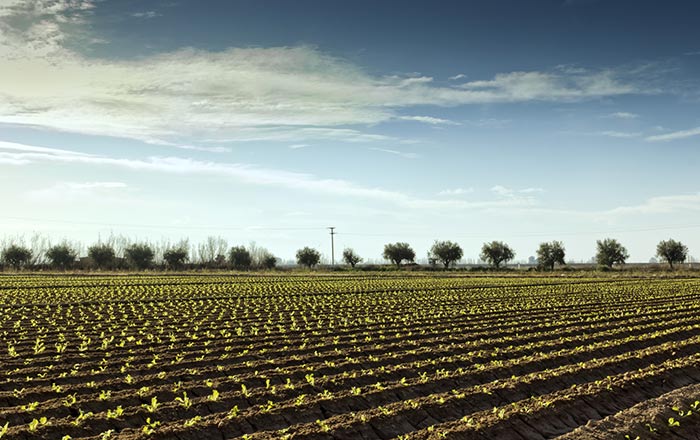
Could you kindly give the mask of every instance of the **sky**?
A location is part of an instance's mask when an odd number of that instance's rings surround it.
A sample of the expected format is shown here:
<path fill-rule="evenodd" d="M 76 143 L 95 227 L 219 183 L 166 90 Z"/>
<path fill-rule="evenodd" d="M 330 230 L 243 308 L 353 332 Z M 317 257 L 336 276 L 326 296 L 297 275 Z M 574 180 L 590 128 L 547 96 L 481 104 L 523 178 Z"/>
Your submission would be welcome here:
<path fill-rule="evenodd" d="M 138 240 L 203 240 L 208 236 L 222 236 L 232 245 L 256 242 L 283 259 L 291 259 L 299 248 L 310 245 L 330 257 L 329 225 L 336 227 L 336 255 L 349 246 L 368 261 L 379 261 L 386 242 L 406 241 L 423 259 L 434 240 L 456 240 L 464 249 L 465 258 L 477 258 L 483 242 L 499 239 L 512 245 L 519 261 L 533 255 L 540 241 L 562 240 L 569 260 L 588 261 L 595 253 L 595 240 L 612 236 L 628 248 L 631 261 L 648 262 L 660 240 L 674 238 L 688 245 L 691 255 L 700 257 L 700 25 L 700 3 L 695 1 L 557 0 L 411 1 L 265 0 L 0 0 L 0 236 L 36 234 L 91 243 L 114 232 Z"/>

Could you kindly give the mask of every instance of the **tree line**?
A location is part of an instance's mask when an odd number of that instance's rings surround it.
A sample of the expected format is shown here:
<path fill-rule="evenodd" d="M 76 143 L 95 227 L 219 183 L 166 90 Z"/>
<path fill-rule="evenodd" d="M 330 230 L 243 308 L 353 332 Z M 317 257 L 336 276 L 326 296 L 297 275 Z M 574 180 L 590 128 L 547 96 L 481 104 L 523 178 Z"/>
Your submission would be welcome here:
<path fill-rule="evenodd" d="M 156 269 L 182 270 L 189 269 L 273 269 L 278 263 L 278 259 L 271 252 L 253 242 L 246 246 L 234 246 L 229 248 L 227 242 L 223 238 L 210 236 L 203 242 L 191 247 L 187 239 L 175 243 L 165 242 L 159 243 L 133 242 L 122 236 L 111 236 L 106 240 L 101 240 L 85 249 L 78 244 L 65 241 L 52 245 L 46 239 L 36 236 L 32 236 L 28 247 L 22 237 L 0 243 L 0 265 L 7 266 L 17 269 L 27 267 L 40 268 L 49 267 L 60 270 L 77 269 L 122 270 L 133 269 L 137 270 Z"/>
<path fill-rule="evenodd" d="M 157 268 L 180 270 L 194 267 L 190 261 L 190 249 L 185 241 L 163 248 L 159 266 L 155 264 L 156 250 L 153 245 L 143 242 L 131 243 L 124 247 L 118 255 L 114 242 L 98 242 L 87 249 L 87 261 L 79 261 L 77 247 L 65 241 L 47 248 L 44 252 L 49 267 L 62 270 L 73 269 L 81 262 L 80 268 L 94 268 L 102 270 L 117 269 L 130 269 L 143 270 Z M 252 269 L 274 269 L 279 260 L 268 251 L 252 243 L 249 247 L 235 245 L 227 250 L 225 242 L 210 237 L 205 245 L 199 248 L 200 258 L 205 257 L 195 267 L 247 270 Z M 601 267 L 610 269 L 615 265 L 625 264 L 629 256 L 627 249 L 615 239 L 607 238 L 597 241 L 596 263 Z M 428 261 L 433 265 L 442 264 L 446 270 L 463 258 L 463 249 L 456 242 L 436 240 L 428 253 Z M 565 265 L 565 247 L 561 241 L 542 242 L 536 251 L 538 268 L 553 271 L 557 265 Z M 515 251 L 507 244 L 500 241 L 493 241 L 482 244 L 480 258 L 496 270 L 515 258 Z M 18 269 L 29 266 L 35 256 L 30 248 L 13 242 L 3 248 L 0 261 L 5 265 Z M 684 263 L 688 256 L 688 248 L 678 240 L 662 240 L 657 246 L 656 255 L 673 269 L 674 264 Z M 414 263 L 416 253 L 407 242 L 385 244 L 382 257 L 398 267 L 406 263 Z M 312 268 L 321 262 L 321 253 L 316 249 L 305 247 L 296 252 L 297 265 Z M 351 248 L 345 248 L 342 254 L 342 261 L 353 268 L 364 260 Z"/>

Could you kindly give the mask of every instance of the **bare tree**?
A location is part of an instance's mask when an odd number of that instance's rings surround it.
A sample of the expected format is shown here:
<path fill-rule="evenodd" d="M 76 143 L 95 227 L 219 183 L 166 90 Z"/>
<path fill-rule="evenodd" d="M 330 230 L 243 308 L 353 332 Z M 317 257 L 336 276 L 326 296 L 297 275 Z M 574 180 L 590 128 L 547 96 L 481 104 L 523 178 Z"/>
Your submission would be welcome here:
<path fill-rule="evenodd" d="M 225 263 L 225 256 L 227 252 L 228 244 L 226 240 L 221 237 L 209 236 L 205 241 L 199 244 L 198 250 L 199 262 L 207 266 L 215 266 L 219 265 L 222 257 Z"/>
<path fill-rule="evenodd" d="M 351 248 L 345 248 L 342 255 L 343 257 L 344 262 L 349 265 L 353 268 L 364 259 L 356 254 L 354 250 Z"/>

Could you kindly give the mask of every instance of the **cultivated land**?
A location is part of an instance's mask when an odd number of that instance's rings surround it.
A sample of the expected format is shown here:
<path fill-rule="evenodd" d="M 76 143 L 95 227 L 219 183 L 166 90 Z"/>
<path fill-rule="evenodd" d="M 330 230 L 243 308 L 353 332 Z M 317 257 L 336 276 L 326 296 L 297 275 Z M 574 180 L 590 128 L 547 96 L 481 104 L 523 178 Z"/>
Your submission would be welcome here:
<path fill-rule="evenodd" d="M 392 439 L 546 439 L 700 438 L 700 279 L 686 278 L 470 276 L 396 273 L 392 274 L 179 275 L 171 276 L 0 276 L 0 431 L 3 439 L 120 438 L 189 439 Z"/>

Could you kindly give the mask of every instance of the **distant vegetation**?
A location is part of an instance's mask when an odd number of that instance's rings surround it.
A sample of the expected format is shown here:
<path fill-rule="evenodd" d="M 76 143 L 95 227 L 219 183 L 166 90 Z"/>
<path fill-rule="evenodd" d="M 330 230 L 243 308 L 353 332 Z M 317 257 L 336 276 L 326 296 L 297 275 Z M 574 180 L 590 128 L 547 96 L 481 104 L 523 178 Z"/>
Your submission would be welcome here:
<path fill-rule="evenodd" d="M 211 236 L 198 245 L 190 245 L 188 240 L 170 243 L 133 242 L 121 236 L 112 236 L 84 248 L 81 244 L 64 241 L 53 245 L 45 238 L 34 235 L 30 240 L 20 238 L 0 240 L 0 269 L 26 270 L 30 269 L 77 270 L 172 270 L 231 269 L 243 271 L 248 270 L 275 269 L 279 264 L 279 259 L 266 249 L 252 242 L 249 246 L 239 245 L 230 247 L 224 238 Z M 558 268 L 566 268 L 566 249 L 561 241 L 541 242 L 527 266 L 531 270 L 552 271 Z M 629 257 L 628 249 L 615 239 L 608 238 L 596 241 L 595 264 L 605 271 L 625 264 Z M 456 242 L 435 240 L 427 255 L 428 268 L 454 268 L 464 255 L 462 247 Z M 491 270 L 500 270 L 515 258 L 515 252 L 506 242 L 492 241 L 482 244 L 479 266 L 489 266 Z M 673 269 L 688 259 L 688 248 L 679 241 L 669 239 L 660 242 L 656 249 L 656 257 Z M 387 243 L 383 248 L 382 257 L 397 268 L 407 265 L 418 267 L 415 263 L 416 253 L 407 242 Z M 323 264 L 323 256 L 319 250 L 309 247 L 303 247 L 296 252 L 296 264 L 310 269 Z M 342 265 L 352 268 L 366 260 L 351 248 L 345 248 L 342 252 Z M 370 263 L 361 267 L 365 269 L 379 267 Z"/>

